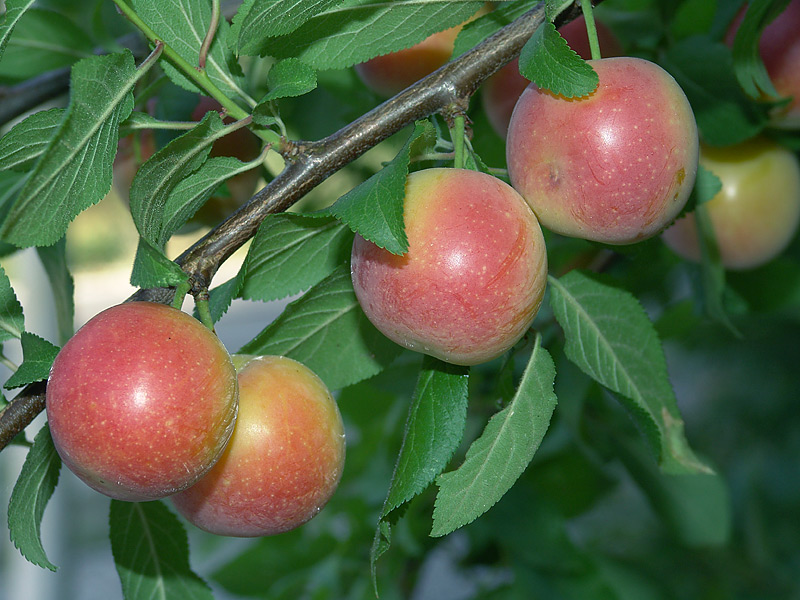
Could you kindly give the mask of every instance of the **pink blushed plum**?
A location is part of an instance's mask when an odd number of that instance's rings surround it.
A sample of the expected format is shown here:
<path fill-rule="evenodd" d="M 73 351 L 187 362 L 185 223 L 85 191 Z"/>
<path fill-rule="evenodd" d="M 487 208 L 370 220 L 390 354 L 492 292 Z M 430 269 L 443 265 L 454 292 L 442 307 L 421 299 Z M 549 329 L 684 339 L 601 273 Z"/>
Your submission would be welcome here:
<path fill-rule="evenodd" d="M 203 530 L 219 535 L 250 537 L 278 534 L 298 527 L 316 515 L 332 496 L 341 477 L 345 455 L 345 440 L 342 420 L 335 401 L 322 381 L 307 367 L 289 358 L 274 356 L 258 357 L 234 357 L 239 373 L 240 408 L 234 433 L 222 458 L 207 475 L 192 487 L 171 497 L 174 506 L 187 520 Z"/>
<path fill-rule="evenodd" d="M 705 204 L 714 232 L 722 264 L 729 269 L 746 269 L 758 267 L 770 261 L 784 250 L 797 232 L 800 221 L 800 162 L 791 151 L 766 139 L 757 138 L 743 144 L 722 148 L 703 147 L 699 163 L 718 176 L 722 184 L 720 192 Z M 700 257 L 695 216 L 691 213 L 667 229 L 662 236 L 667 245 L 682 257 L 697 261 Z"/>
<path fill-rule="evenodd" d="M 89 486 L 113 498 L 131 501 L 151 500 L 165 497 L 193 484 L 209 470 L 221 455 L 233 430 L 237 409 L 237 383 L 235 369 L 228 353 L 215 334 L 189 315 L 171 307 L 149 302 L 130 302 L 107 309 L 91 319 L 65 344 L 54 361 L 46 390 L 46 412 L 54 444 L 64 463 Z"/>
<path fill-rule="evenodd" d="M 512 112 L 517 101 L 530 82 L 520 74 L 518 60 L 515 59 L 488 79 L 482 90 L 482 103 L 491 126 L 498 135 L 505 138 Z M 585 21 L 582 15 L 576 19 L 559 28 L 559 32 L 573 51 L 583 58 L 588 60 L 591 55 Z M 604 57 L 620 56 L 623 52 L 620 42 L 607 26 L 596 20 L 596 30 L 601 51 Z"/>
<path fill-rule="evenodd" d="M 351 270 L 355 293 L 367 317 L 386 336 L 404 346 L 454 364 L 473 365 L 493 359 L 505 352 L 528 330 L 539 308 L 546 283 L 546 253 L 542 233 L 536 218 L 524 201 L 510 186 L 490 175 L 462 169 L 435 168 L 412 173 L 407 180 L 404 204 L 404 219 L 410 248 L 405 255 L 394 255 L 359 236 L 355 240 L 352 251 Z"/>
<path fill-rule="evenodd" d="M 682 90 L 669 74 L 654 63 L 638 58 L 621 57 L 589 61 L 599 76 L 598 88 L 586 98 L 568 99 L 531 85 L 524 91 L 513 112 L 507 138 L 506 153 L 511 183 L 532 207 L 542 225 L 559 234 L 612 244 L 630 244 L 656 235 L 673 220 L 684 206 L 694 184 L 698 158 L 698 133 L 692 110 Z"/>

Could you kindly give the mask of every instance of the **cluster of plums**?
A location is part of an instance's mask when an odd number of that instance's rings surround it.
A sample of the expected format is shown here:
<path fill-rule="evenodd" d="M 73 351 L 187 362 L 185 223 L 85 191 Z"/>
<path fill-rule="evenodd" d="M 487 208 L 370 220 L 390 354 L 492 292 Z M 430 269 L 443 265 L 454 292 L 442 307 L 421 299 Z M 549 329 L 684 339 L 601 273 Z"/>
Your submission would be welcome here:
<path fill-rule="evenodd" d="M 342 473 L 345 451 L 344 427 L 335 400 L 321 380 L 305 366 L 286 357 L 230 355 L 215 334 L 194 318 L 172 307 L 148 302 L 129 302 L 107 309 L 90 320 L 64 345 L 53 364 L 46 391 L 46 411 L 54 444 L 64 463 L 89 486 L 113 498 L 132 502 L 168 498 L 188 521 L 213 534 L 248 537 L 269 535 L 291 530 L 314 517 L 334 493 Z"/>
<path fill-rule="evenodd" d="M 694 186 L 698 163 L 719 176 L 723 188 L 707 205 L 724 266 L 746 269 L 764 264 L 784 250 L 796 232 L 800 218 L 800 167 L 794 153 L 763 138 L 726 149 L 701 147 L 692 108 L 681 88 L 665 70 L 644 59 L 618 56 L 622 48 L 608 29 L 598 22 L 598 39 L 607 58 L 589 61 L 600 79 L 596 90 L 584 98 L 566 99 L 525 80 L 513 63 L 492 76 L 483 89 L 483 105 L 494 130 L 505 139 L 510 186 L 490 175 L 459 169 L 428 169 L 412 173 L 407 180 L 404 213 L 410 251 L 398 257 L 357 235 L 352 252 L 352 279 L 359 302 L 372 323 L 392 341 L 455 364 L 472 365 L 498 357 L 512 347 L 530 327 L 542 300 L 547 276 L 546 251 L 540 225 L 555 233 L 610 244 L 630 244 L 661 234 L 669 247 L 687 258 L 700 259 L 693 213 L 677 220 Z M 365 84 L 382 95 L 398 92 L 448 60 L 458 28 L 433 35 L 412 48 L 376 58 L 355 68 Z M 787 77 L 782 56 L 800 53 L 800 38 L 792 33 L 800 24 L 800 0 L 795 0 L 772 26 L 770 48 L 761 52 L 780 92 L 800 98 L 800 70 Z M 584 59 L 589 52 L 585 25 L 580 18 L 559 31 Z M 784 126 L 799 114 L 796 100 L 776 116 Z M 775 39 L 782 39 L 783 54 L 775 50 Z"/>

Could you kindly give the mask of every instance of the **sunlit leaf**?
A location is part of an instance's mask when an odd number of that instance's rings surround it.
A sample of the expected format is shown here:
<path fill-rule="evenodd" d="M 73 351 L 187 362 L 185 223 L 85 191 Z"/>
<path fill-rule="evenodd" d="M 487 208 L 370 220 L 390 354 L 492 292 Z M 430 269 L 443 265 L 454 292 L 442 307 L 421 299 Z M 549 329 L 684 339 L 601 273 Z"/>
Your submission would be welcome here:
<path fill-rule="evenodd" d="M 590 65 L 569 47 L 552 23 L 545 23 L 537 29 L 522 49 L 519 59 L 520 73 L 539 87 L 568 98 L 587 96 L 596 89 L 599 81 L 598 75 Z"/>
<path fill-rule="evenodd" d="M 8 169 L 24 172 L 29 170 L 45 150 L 51 139 L 57 133 L 64 116 L 64 109 L 56 108 L 34 113 L 17 124 L 0 139 L 0 170 Z"/>
<path fill-rule="evenodd" d="M 248 46 L 249 53 L 273 56 L 279 58 L 296 57 L 318 69 L 333 69 L 344 68 L 377 56 L 409 47 L 434 33 L 464 22 L 482 7 L 483 2 L 466 0 L 462 2 L 420 2 L 416 0 L 345 0 L 343 3 L 316 14 L 289 35 L 253 40 Z"/>
<path fill-rule="evenodd" d="M 70 103 L 61 126 L 34 167 L 28 180 L 16 199 L 0 231 L 3 239 L 18 246 L 51 245 L 63 236 L 70 221 L 82 211 L 102 199 L 111 188 L 113 159 L 116 155 L 119 123 L 129 115 L 133 107 L 132 88 L 138 76 L 131 52 L 118 53 L 84 59 L 75 64 L 72 70 Z"/>
<path fill-rule="evenodd" d="M 23 354 L 23 361 L 18 368 L 5 383 L 2 387 L 9 389 L 20 387 L 35 382 L 45 380 L 49 376 L 50 368 L 60 348 L 40 337 L 27 331 L 21 334 L 21 343 Z"/>
<path fill-rule="evenodd" d="M 306 217 L 294 214 L 285 213 L 268 216 L 262 223 L 250 246 L 241 275 L 242 282 L 241 297 L 250 300 L 268 301 L 282 298 L 302 291 L 317 283 L 347 261 L 352 247 L 353 235 L 347 226 L 332 218 L 322 219 Z"/>
<path fill-rule="evenodd" d="M 211 2 L 198 2 L 194 0 L 130 0 L 130 3 L 140 18 L 166 43 L 193 67 L 199 66 L 199 57 L 201 46 L 211 23 Z M 241 92 L 241 75 L 234 68 L 232 45 L 229 41 L 230 27 L 225 19 L 222 19 L 207 57 L 205 72 L 214 84 L 228 96 L 234 97 Z M 186 90 L 200 92 L 199 88 L 180 71 L 168 63 L 164 63 L 164 69 L 171 79 Z"/>
<path fill-rule="evenodd" d="M 390 364 L 400 351 L 400 347 L 387 339 L 368 320 L 361 309 L 353 289 L 348 265 L 344 265 L 313 287 L 303 296 L 290 304 L 278 318 L 238 352 L 246 354 L 271 354 L 287 356 L 307 365 L 332 389 L 338 389 L 358 382 L 376 374 Z"/>

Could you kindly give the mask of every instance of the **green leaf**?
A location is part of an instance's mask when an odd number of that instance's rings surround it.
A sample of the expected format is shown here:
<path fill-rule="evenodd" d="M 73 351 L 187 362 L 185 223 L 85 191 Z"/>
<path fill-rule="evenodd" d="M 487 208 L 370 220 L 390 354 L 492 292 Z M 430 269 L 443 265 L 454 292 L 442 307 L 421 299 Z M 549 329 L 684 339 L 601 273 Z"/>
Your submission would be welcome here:
<path fill-rule="evenodd" d="M 74 282 L 67 263 L 66 250 L 66 238 L 62 238 L 59 242 L 51 246 L 37 248 L 38 255 L 47 274 L 53 293 L 53 300 L 55 304 L 59 343 L 63 345 L 74 333 Z"/>
<path fill-rule="evenodd" d="M 761 57 L 758 43 L 764 29 L 781 12 L 788 6 L 790 0 L 754 0 L 749 3 L 746 13 L 740 24 L 734 40 L 732 51 L 734 69 L 737 79 L 746 93 L 754 99 L 759 99 L 763 93 L 776 99 L 780 97 L 771 80 Z"/>
<path fill-rule="evenodd" d="M 53 444 L 48 425 L 46 423 L 35 437 L 33 445 L 29 451 L 11 495 L 8 510 L 8 525 L 11 539 L 15 546 L 26 559 L 36 565 L 56 572 L 57 567 L 51 563 L 47 557 L 41 542 L 41 522 L 45 508 L 58 482 L 61 460 Z"/>
<path fill-rule="evenodd" d="M 748 97 L 741 88 L 734 73 L 730 49 L 703 36 L 693 36 L 676 43 L 668 49 L 661 63 L 678 82 L 690 102 L 703 140 L 710 145 L 732 145 L 743 141 L 759 133 L 767 123 L 767 109 Z"/>
<path fill-rule="evenodd" d="M 124 597 L 128 600 L 144 598 L 163 600 L 213 600 L 213 595 L 207 584 L 192 571 L 189 564 L 189 551 L 187 535 L 179 520 L 159 501 L 137 503 L 112 500 L 110 512 L 110 534 L 112 553 L 121 582 Z"/>
<path fill-rule="evenodd" d="M 317 87 L 316 70 L 304 63 L 298 59 L 289 58 L 277 62 L 269 71 L 267 77 L 268 93 L 262 98 L 261 103 L 282 98 L 301 96 L 311 91 Z"/>
<path fill-rule="evenodd" d="M 238 47 L 240 52 L 247 55 L 255 55 L 259 53 L 259 49 L 266 38 L 281 36 L 291 33 L 316 15 L 337 5 L 342 4 L 343 0 L 308 0 L 301 2 L 294 0 L 245 0 L 234 18 L 232 32 L 238 41 Z"/>
<path fill-rule="evenodd" d="M 311 368 L 331 389 L 340 389 L 377 374 L 392 362 L 402 349 L 376 330 L 363 313 L 353 291 L 348 264 L 338 268 L 329 276 L 313 287 L 301 298 L 289 304 L 279 317 L 238 352 L 245 354 L 269 354 L 289 356 Z"/>
<path fill-rule="evenodd" d="M 348 224 L 353 231 L 370 241 L 394 254 L 403 254 L 408 251 L 408 240 L 404 229 L 403 212 L 406 182 L 412 144 L 421 137 L 431 135 L 433 128 L 429 121 L 422 121 L 415 124 L 414 130 L 396 157 L 375 174 L 352 190 L 341 197 L 331 206 L 316 214 L 333 216 Z"/>
<path fill-rule="evenodd" d="M 332 218 L 322 219 L 311 218 L 289 213 L 283 213 L 269 216 L 263 221 L 249 248 L 240 276 L 242 282 L 241 297 L 250 300 L 268 301 L 282 298 L 300 292 L 316 284 L 349 259 L 354 235 L 345 225 Z"/>
<path fill-rule="evenodd" d="M 522 49 L 519 59 L 520 73 L 539 87 L 568 98 L 582 97 L 590 94 L 597 88 L 599 81 L 598 75 L 590 65 L 571 49 L 552 23 L 544 23 L 534 33 Z"/>
<path fill-rule="evenodd" d="M 458 34 L 454 46 L 453 57 L 458 57 L 478 44 L 531 9 L 534 5 L 538 4 L 538 0 L 525 0 L 523 1 L 498 3 L 492 11 L 466 24 Z"/>
<path fill-rule="evenodd" d="M 0 342 L 16 338 L 19 339 L 24 331 L 24 323 L 23 310 L 4 270 L 0 266 Z"/>
<path fill-rule="evenodd" d="M 131 0 L 130 3 L 141 19 L 167 44 L 191 65 L 198 66 L 200 49 L 211 22 L 211 2 L 198 2 L 194 0 Z M 229 42 L 230 28 L 226 20 L 222 19 L 207 57 L 205 72 L 211 80 L 226 96 L 233 97 L 241 94 L 241 77 L 238 71 L 234 72 L 234 64 L 232 46 Z M 200 92 L 199 88 L 183 74 L 169 63 L 162 61 L 164 70 L 173 82 L 190 92 Z"/>
<path fill-rule="evenodd" d="M 557 401 L 554 391 L 555 367 L 549 354 L 542 346 L 538 337 L 532 355 L 513 400 L 501 411 L 491 418 L 481 436 L 470 445 L 464 462 L 457 470 L 440 475 L 435 482 L 439 487 L 433 515 L 432 537 L 446 535 L 471 522 L 495 505 L 512 486 L 528 466 L 548 429 Z"/>
<path fill-rule="evenodd" d="M 728 542 L 731 532 L 731 498 L 725 482 L 720 475 L 713 473 L 667 475 L 655 469 L 645 452 L 636 441 L 624 435 L 615 435 L 614 440 L 618 456 L 657 512 L 671 528 L 681 542 L 692 547 L 718 546 Z"/>
<path fill-rule="evenodd" d="M 438 31 L 461 24 L 480 9 L 484 3 L 477 1 L 447 2 L 422 2 L 414 0 L 346 0 L 342 4 L 318 13 L 290 34 L 278 37 L 255 40 L 248 47 L 248 53 L 266 55 L 278 58 L 296 57 L 318 69 L 336 69 L 345 68 L 377 56 L 409 47 Z"/>
<path fill-rule="evenodd" d="M 169 237 L 166 225 L 171 215 L 167 215 L 165 209 L 171 195 L 183 180 L 198 169 L 206 160 L 214 141 L 226 133 L 224 124 L 217 111 L 209 111 L 197 126 L 173 140 L 163 148 L 158 151 L 139 168 L 132 182 L 130 192 L 130 204 L 131 214 L 141 236 L 157 247 L 162 246 Z"/>
<path fill-rule="evenodd" d="M 21 342 L 23 354 L 23 361 L 16 372 L 12 374 L 3 386 L 6 390 L 24 386 L 30 383 L 44 380 L 48 378 L 51 366 L 60 349 L 48 341 L 32 333 L 26 331 L 21 333 Z"/>
<path fill-rule="evenodd" d="M 240 282 L 237 277 L 233 277 L 224 283 L 217 286 L 209 291 L 209 309 L 214 323 L 218 322 L 221 318 L 228 310 L 234 298 L 239 297 Z"/>
<path fill-rule="evenodd" d="M 20 19 L 30 7 L 34 4 L 35 0 L 6 0 L 5 5 L 6 9 L 6 13 L 0 21 L 0 59 L 2 57 L 11 35 Z"/>
<path fill-rule="evenodd" d="M 0 139 L 0 171 L 9 169 L 24 172 L 30 170 L 47 147 L 52 137 L 57 133 L 64 116 L 64 109 L 56 108 L 34 113 L 17 124 Z"/>
<path fill-rule="evenodd" d="M 726 276 L 713 225 L 707 206 L 701 205 L 696 208 L 694 212 L 700 255 L 699 275 L 700 285 L 700 295 L 703 312 L 712 319 L 723 325 L 735 336 L 741 339 L 742 335 L 731 321 L 725 308 L 724 299 L 726 291 Z"/>
<path fill-rule="evenodd" d="M 697 206 L 704 204 L 709 201 L 721 191 L 722 187 L 722 183 L 718 176 L 701 165 L 698 165 L 697 173 L 694 187 L 692 193 L 694 201 L 694 205 Z"/>
<path fill-rule="evenodd" d="M 26 11 L 17 22 L 14 34 L 8 41 L 0 65 L 0 77 L 24 80 L 46 72 L 71 65 L 80 59 L 93 56 L 93 42 L 84 30 L 62 15 L 56 12 L 34 8 Z"/>
<path fill-rule="evenodd" d="M 571 0 L 545 0 L 545 9 L 546 19 L 551 22 L 552 22 L 567 8 L 574 2 Z"/>
<path fill-rule="evenodd" d="M 187 281 L 188 275 L 175 263 L 167 258 L 163 253 L 144 238 L 140 237 L 135 258 L 130 281 L 132 286 L 143 288 L 165 287 L 176 286 Z"/>
<path fill-rule="evenodd" d="M 425 355 L 406 423 L 405 433 L 388 494 L 381 513 L 382 518 L 423 491 L 443 470 L 459 445 L 464 434 L 468 396 L 468 382 L 469 368 L 450 364 Z"/>
<path fill-rule="evenodd" d="M 684 436 L 683 425 L 669 379 L 663 350 L 654 327 L 638 301 L 629 293 L 606 284 L 578 271 L 572 271 L 559 279 L 549 276 L 551 292 L 550 302 L 556 318 L 564 330 L 566 340 L 565 351 L 568 358 L 596 381 L 622 396 L 625 405 L 640 427 L 665 472 L 676 473 L 710 472 L 708 468 L 695 457 Z"/>
<path fill-rule="evenodd" d="M 171 191 L 165 203 L 158 240 L 159 245 L 165 244 L 169 238 L 189 220 L 224 182 L 233 177 L 257 167 L 261 162 L 259 158 L 247 163 L 238 160 L 232 157 L 222 156 L 208 159 L 199 169 L 178 183 Z"/>
<path fill-rule="evenodd" d="M 370 552 L 370 562 L 373 584 L 377 595 L 377 581 L 376 562 L 387 551 L 391 543 L 392 522 L 397 519 L 397 509 L 423 491 L 444 469 L 458 447 L 464 434 L 467 413 L 469 368 L 446 363 L 429 356 L 424 356 L 422 366 L 409 410 L 403 439 L 388 493 L 383 505 Z"/>
<path fill-rule="evenodd" d="M 18 196 L 0 231 L 4 240 L 19 246 L 45 246 L 53 244 L 63 236 L 70 221 L 82 211 L 102 199 L 111 188 L 113 162 L 117 148 L 119 123 L 129 115 L 133 107 L 132 88 L 138 76 L 131 52 L 127 52 L 83 59 L 73 66 L 71 81 L 71 99 L 61 126 L 34 167 L 28 180 Z"/>

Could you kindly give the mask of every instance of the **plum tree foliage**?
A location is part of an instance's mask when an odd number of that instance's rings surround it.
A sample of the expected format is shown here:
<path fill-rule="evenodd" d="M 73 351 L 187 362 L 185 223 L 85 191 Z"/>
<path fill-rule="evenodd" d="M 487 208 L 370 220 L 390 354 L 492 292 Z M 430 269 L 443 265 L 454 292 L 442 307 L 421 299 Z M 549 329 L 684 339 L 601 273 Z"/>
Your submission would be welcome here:
<path fill-rule="evenodd" d="M 763 265 L 729 272 L 725 249 L 741 234 L 722 231 L 707 215 L 727 180 L 714 161 L 697 161 L 697 145 L 722 156 L 761 139 L 797 163 L 800 132 L 785 114 L 798 83 L 769 82 L 775 43 L 763 57 L 762 31 L 797 15 L 797 0 L 595 0 L 500 1 L 464 0 L 6 0 L 0 7 L 0 356 L 8 372 L 0 405 L 0 467 L 11 467 L 10 453 L 26 457 L 7 499 L 8 549 L 50 572 L 62 561 L 41 534 L 47 507 L 65 477 L 58 438 L 79 413 L 113 402 L 135 354 L 158 369 L 156 390 L 173 375 L 182 382 L 182 411 L 172 410 L 178 392 L 162 391 L 149 419 L 162 427 L 124 461 L 148 473 L 191 427 L 205 431 L 194 395 L 229 354 L 280 357 L 238 367 L 252 378 L 262 362 L 291 371 L 249 385 L 234 437 L 216 440 L 214 476 L 169 501 L 122 495 L 109 501 L 108 535 L 124 598 L 144 598 L 403 598 L 432 596 L 442 580 L 459 598 L 787 598 L 800 593 L 792 568 L 800 561 L 796 482 L 800 245 L 792 231 Z M 195 322 L 214 354 L 192 341 L 157 341 L 159 326 L 141 328 L 107 344 L 124 350 L 125 360 L 66 356 L 76 336 L 74 220 L 86 210 L 122 198 L 138 243 L 129 265 L 134 300 L 195 309 Z M 621 91 L 640 84 L 622 79 L 606 89 L 594 13 L 620 64 L 647 64 L 681 101 L 680 132 L 660 105 L 664 86 L 647 84 L 647 107 L 632 114 Z M 525 107 L 506 142 L 498 133 L 484 82 L 509 63 L 555 108 Z M 58 336 L 49 339 L 13 289 L 30 274 L 13 272 L 12 258 L 27 252 L 40 261 L 48 278 Z M 282 313 L 255 325 L 240 348 L 221 348 L 224 317 L 277 305 Z M 417 81 L 376 93 L 360 79 L 356 64 L 423 74 L 449 57 L 442 67 Z M 672 157 L 680 162 L 668 173 L 670 206 L 637 206 L 641 190 Z M 659 232 L 688 218 L 696 221 L 692 261 L 671 252 Z M 31 426 L 62 383 L 68 365 L 79 399 L 57 418 Z M 116 438 L 96 440 L 105 416 L 71 430 L 103 464 Z M 583 16 L 590 46 L 578 55 L 557 31 Z M 775 181 L 748 184 L 754 211 L 768 211 L 777 194 Z M 529 196 L 552 187 L 561 209 L 555 222 Z M 426 59 L 404 51 L 445 30 L 453 33 Z M 631 213 L 644 221 L 638 234 L 615 230 Z M 588 140 L 618 141 L 612 162 Z M 215 533 L 261 537 L 233 547 Z M 368 261 L 380 264 L 380 277 L 361 277 Z M 511 188 L 536 173 L 533 191 Z M 605 117 L 580 117 L 594 101 Z M 136 388 L 128 395 L 143 407 L 146 393 Z M 61 373 L 49 381 L 57 355 Z"/>

